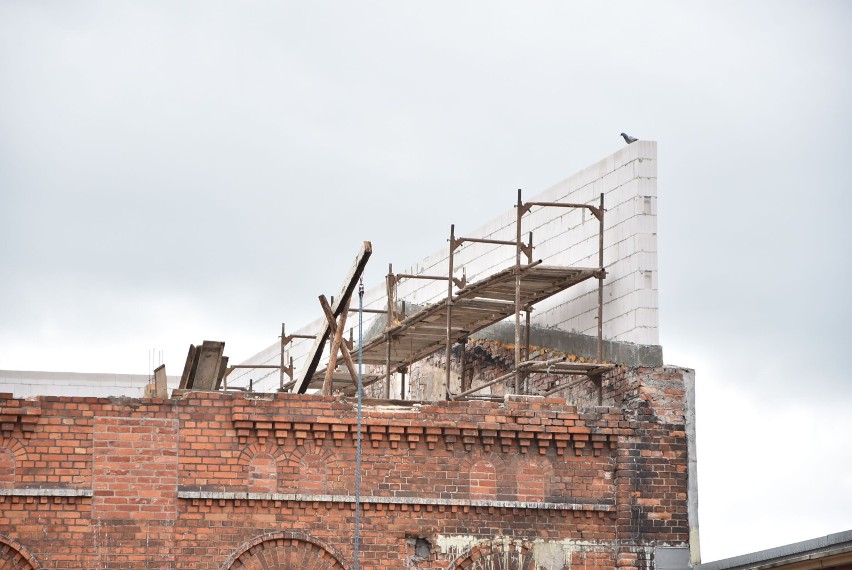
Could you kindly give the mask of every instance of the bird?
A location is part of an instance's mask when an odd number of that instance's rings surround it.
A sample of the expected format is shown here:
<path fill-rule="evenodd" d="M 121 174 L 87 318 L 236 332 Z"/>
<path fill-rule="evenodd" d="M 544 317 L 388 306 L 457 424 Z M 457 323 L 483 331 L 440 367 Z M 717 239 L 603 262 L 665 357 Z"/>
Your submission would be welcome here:
<path fill-rule="evenodd" d="M 627 144 L 630 144 L 637 141 L 638 139 L 627 134 L 623 132 L 619 134 L 622 136 Z"/>

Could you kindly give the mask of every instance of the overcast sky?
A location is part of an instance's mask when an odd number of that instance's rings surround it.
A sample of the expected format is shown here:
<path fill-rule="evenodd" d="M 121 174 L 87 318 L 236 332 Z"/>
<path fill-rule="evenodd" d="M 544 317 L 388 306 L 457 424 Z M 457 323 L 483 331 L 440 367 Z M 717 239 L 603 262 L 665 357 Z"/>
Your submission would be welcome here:
<path fill-rule="evenodd" d="M 146 373 L 151 349 L 163 352 L 169 373 L 180 374 L 188 345 L 206 339 L 224 340 L 231 360 L 242 361 L 275 341 L 282 321 L 292 330 L 320 316 L 316 295 L 335 293 L 363 239 L 375 246 L 366 281 L 377 284 L 391 262 L 402 268 L 444 245 L 449 225 L 472 229 L 512 206 L 517 187 L 531 196 L 621 147 L 620 131 L 659 143 L 659 277 L 661 338 L 667 362 L 697 369 L 700 520 L 704 562 L 852 528 L 852 390 L 846 357 L 852 348 L 852 187 L 850 183 L 852 116 L 852 4 L 845 2 L 594 2 L 462 2 L 40 2 L 0 0 L 0 369 Z"/>

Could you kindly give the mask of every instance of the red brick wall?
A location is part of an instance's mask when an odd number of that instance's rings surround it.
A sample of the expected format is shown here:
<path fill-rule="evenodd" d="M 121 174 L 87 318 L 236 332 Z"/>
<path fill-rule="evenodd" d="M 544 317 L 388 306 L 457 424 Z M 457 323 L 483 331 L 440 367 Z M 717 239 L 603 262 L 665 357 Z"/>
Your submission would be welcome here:
<path fill-rule="evenodd" d="M 192 393 L 173 400 L 53 398 L 25 401 L 0 394 L 0 568 L 219 569 L 352 568 L 357 417 L 354 402 L 316 396 Z M 589 568 L 647 567 L 654 544 L 683 545 L 688 541 L 683 383 L 679 370 L 619 370 L 605 381 L 607 407 L 573 407 L 558 399 L 515 397 L 506 403 L 458 402 L 404 406 L 364 406 L 361 537 L 361 568 L 565 568 L 582 564 Z"/>

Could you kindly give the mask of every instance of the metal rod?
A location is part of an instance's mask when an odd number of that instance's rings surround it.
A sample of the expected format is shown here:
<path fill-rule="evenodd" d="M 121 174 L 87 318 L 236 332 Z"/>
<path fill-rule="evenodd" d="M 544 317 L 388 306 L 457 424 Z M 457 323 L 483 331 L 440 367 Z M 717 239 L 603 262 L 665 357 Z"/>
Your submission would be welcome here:
<path fill-rule="evenodd" d="M 532 260 L 533 246 L 533 233 L 531 230 L 528 235 L 528 239 L 527 260 L 528 264 L 532 264 L 533 258 Z"/>
<path fill-rule="evenodd" d="M 518 189 L 516 212 L 516 261 L 515 265 L 516 269 L 515 276 L 515 344 L 514 348 L 515 356 L 515 394 L 519 394 L 521 387 L 521 378 L 522 374 L 519 367 L 521 360 L 521 342 L 520 321 L 521 299 L 521 250 L 522 216 L 523 212 L 522 193 L 521 189 Z"/>
<path fill-rule="evenodd" d="M 282 342 L 284 345 L 289 344 L 292 340 L 297 339 L 316 339 L 316 335 L 311 335 L 293 334 L 285 336 Z"/>
<path fill-rule="evenodd" d="M 460 340 L 461 347 L 460 364 L 460 380 L 459 385 L 461 390 L 464 390 L 465 373 L 466 357 L 466 345 L 468 341 L 467 337 Z"/>
<path fill-rule="evenodd" d="M 453 274 L 454 252 L 455 247 L 454 224 L 451 226 L 449 251 L 448 260 L 448 291 L 446 303 L 447 307 L 446 340 L 446 358 L 445 389 L 444 400 L 448 399 L 450 391 L 451 361 L 452 338 L 451 334 L 453 295 L 453 283 L 452 278 Z"/>
<path fill-rule="evenodd" d="M 396 274 L 395 276 L 397 280 L 405 278 L 406 279 L 417 279 L 440 280 L 449 280 L 449 277 L 441 276 L 424 275 L 404 274 Z"/>
<path fill-rule="evenodd" d="M 530 350 L 530 327 L 531 323 L 530 314 L 532 307 L 528 305 L 525 311 L 525 339 L 524 346 L 525 344 L 524 357 L 523 355 L 524 360 L 529 360 Z M 532 265 L 533 241 L 533 232 L 530 230 L 528 237 L 528 245 L 526 251 L 528 264 Z M 525 390 L 527 390 L 529 386 L 526 386 L 528 376 L 525 372 L 524 377 Z"/>
<path fill-rule="evenodd" d="M 386 314 L 387 312 L 386 310 L 372 309 L 362 309 L 364 310 L 360 312 L 366 313 L 377 314 Z M 359 312 L 358 309 L 354 309 L 351 308 L 347 311 L 350 313 L 355 313 Z"/>
<path fill-rule="evenodd" d="M 387 330 L 393 325 L 393 314 L 395 302 L 394 297 L 394 280 L 392 264 L 389 264 L 389 269 L 386 278 L 387 310 Z M 386 400 L 390 399 L 391 365 L 392 339 L 392 335 L 388 334 L 386 346 L 386 368 L 384 394 Z"/>
<path fill-rule="evenodd" d="M 527 305 L 525 312 L 524 347 L 524 352 L 523 356 L 524 360 L 529 360 L 530 350 L 530 317 L 531 307 Z M 527 378 L 527 374 L 524 374 L 524 381 L 526 382 Z"/>
<path fill-rule="evenodd" d="M 598 336 L 597 357 L 598 363 L 603 362 L 603 285 L 604 273 L 603 274 L 604 265 L 604 193 L 600 193 L 600 197 L 599 236 L 599 253 L 598 257 L 599 263 L 598 290 L 598 331 L 597 329 Z"/>
<path fill-rule="evenodd" d="M 558 392 L 575 386 L 586 380 L 585 378 L 561 384 L 545 392 L 545 396 L 551 395 Z"/>
<path fill-rule="evenodd" d="M 283 389 L 284 381 L 285 359 L 285 323 L 282 323 L 281 327 L 280 348 L 280 360 L 279 383 L 279 389 Z"/>
<path fill-rule="evenodd" d="M 506 240 L 499 240 L 483 238 L 475 238 L 463 237 L 456 240 L 458 243 L 465 242 L 484 243 L 488 244 L 505 245 L 516 246 L 518 242 Z"/>
<path fill-rule="evenodd" d="M 360 570 L 360 525 L 361 493 L 362 447 L 362 410 L 363 390 L 362 373 L 363 351 L 363 314 L 359 312 L 359 334 L 358 365 L 356 382 L 357 392 L 357 436 L 356 459 L 355 492 L 355 518 L 354 541 L 354 564 L 355 570 Z M 358 292 L 359 298 L 359 309 L 363 309 L 363 297 L 364 293 L 363 278 L 360 279 Z"/>
<path fill-rule="evenodd" d="M 553 202 L 526 202 L 524 205 L 527 207 L 535 206 L 548 207 L 562 207 L 579 208 L 583 208 L 593 210 L 597 207 L 586 204 L 569 203 Z"/>
<path fill-rule="evenodd" d="M 486 383 L 473 388 L 471 388 L 456 395 L 453 399 L 457 399 L 472 393 L 476 392 L 485 388 L 506 380 L 510 378 L 515 375 L 515 371 L 512 371 L 490 381 Z"/>

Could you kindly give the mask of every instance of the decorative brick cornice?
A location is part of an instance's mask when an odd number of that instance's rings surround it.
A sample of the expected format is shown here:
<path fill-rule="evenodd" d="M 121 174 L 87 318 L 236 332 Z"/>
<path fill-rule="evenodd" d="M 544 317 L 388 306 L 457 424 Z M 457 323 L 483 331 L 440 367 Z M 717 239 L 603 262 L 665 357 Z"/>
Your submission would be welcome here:
<path fill-rule="evenodd" d="M 395 450 L 402 446 L 413 450 L 423 445 L 431 451 L 441 444 L 448 450 L 462 448 L 468 452 L 479 446 L 486 452 L 496 448 L 505 453 L 516 450 L 524 454 L 531 451 L 545 454 L 552 448 L 559 455 L 572 452 L 577 455 L 588 453 L 596 455 L 617 448 L 620 437 L 634 434 L 633 426 L 620 414 L 606 408 L 597 413 L 579 413 L 571 407 L 551 400 L 547 409 L 539 409 L 530 414 L 528 409 L 486 410 L 487 414 L 458 413 L 458 407 L 441 405 L 413 407 L 404 411 L 385 412 L 381 406 L 372 407 L 373 414 L 365 417 L 362 423 L 363 444 L 378 448 L 385 446 Z M 342 446 L 348 439 L 350 443 L 357 437 L 357 419 L 350 413 L 341 413 L 338 417 L 308 415 L 310 409 L 297 409 L 293 415 L 284 415 L 288 410 L 285 402 L 268 400 L 236 400 L 232 408 L 231 419 L 237 436 L 243 445 L 255 437 L 261 444 L 268 438 L 275 438 L 280 446 L 292 438 L 298 446 L 311 440 L 321 447 L 329 440 L 333 446 Z M 452 416 L 460 416 L 458 421 L 453 421 Z"/>

